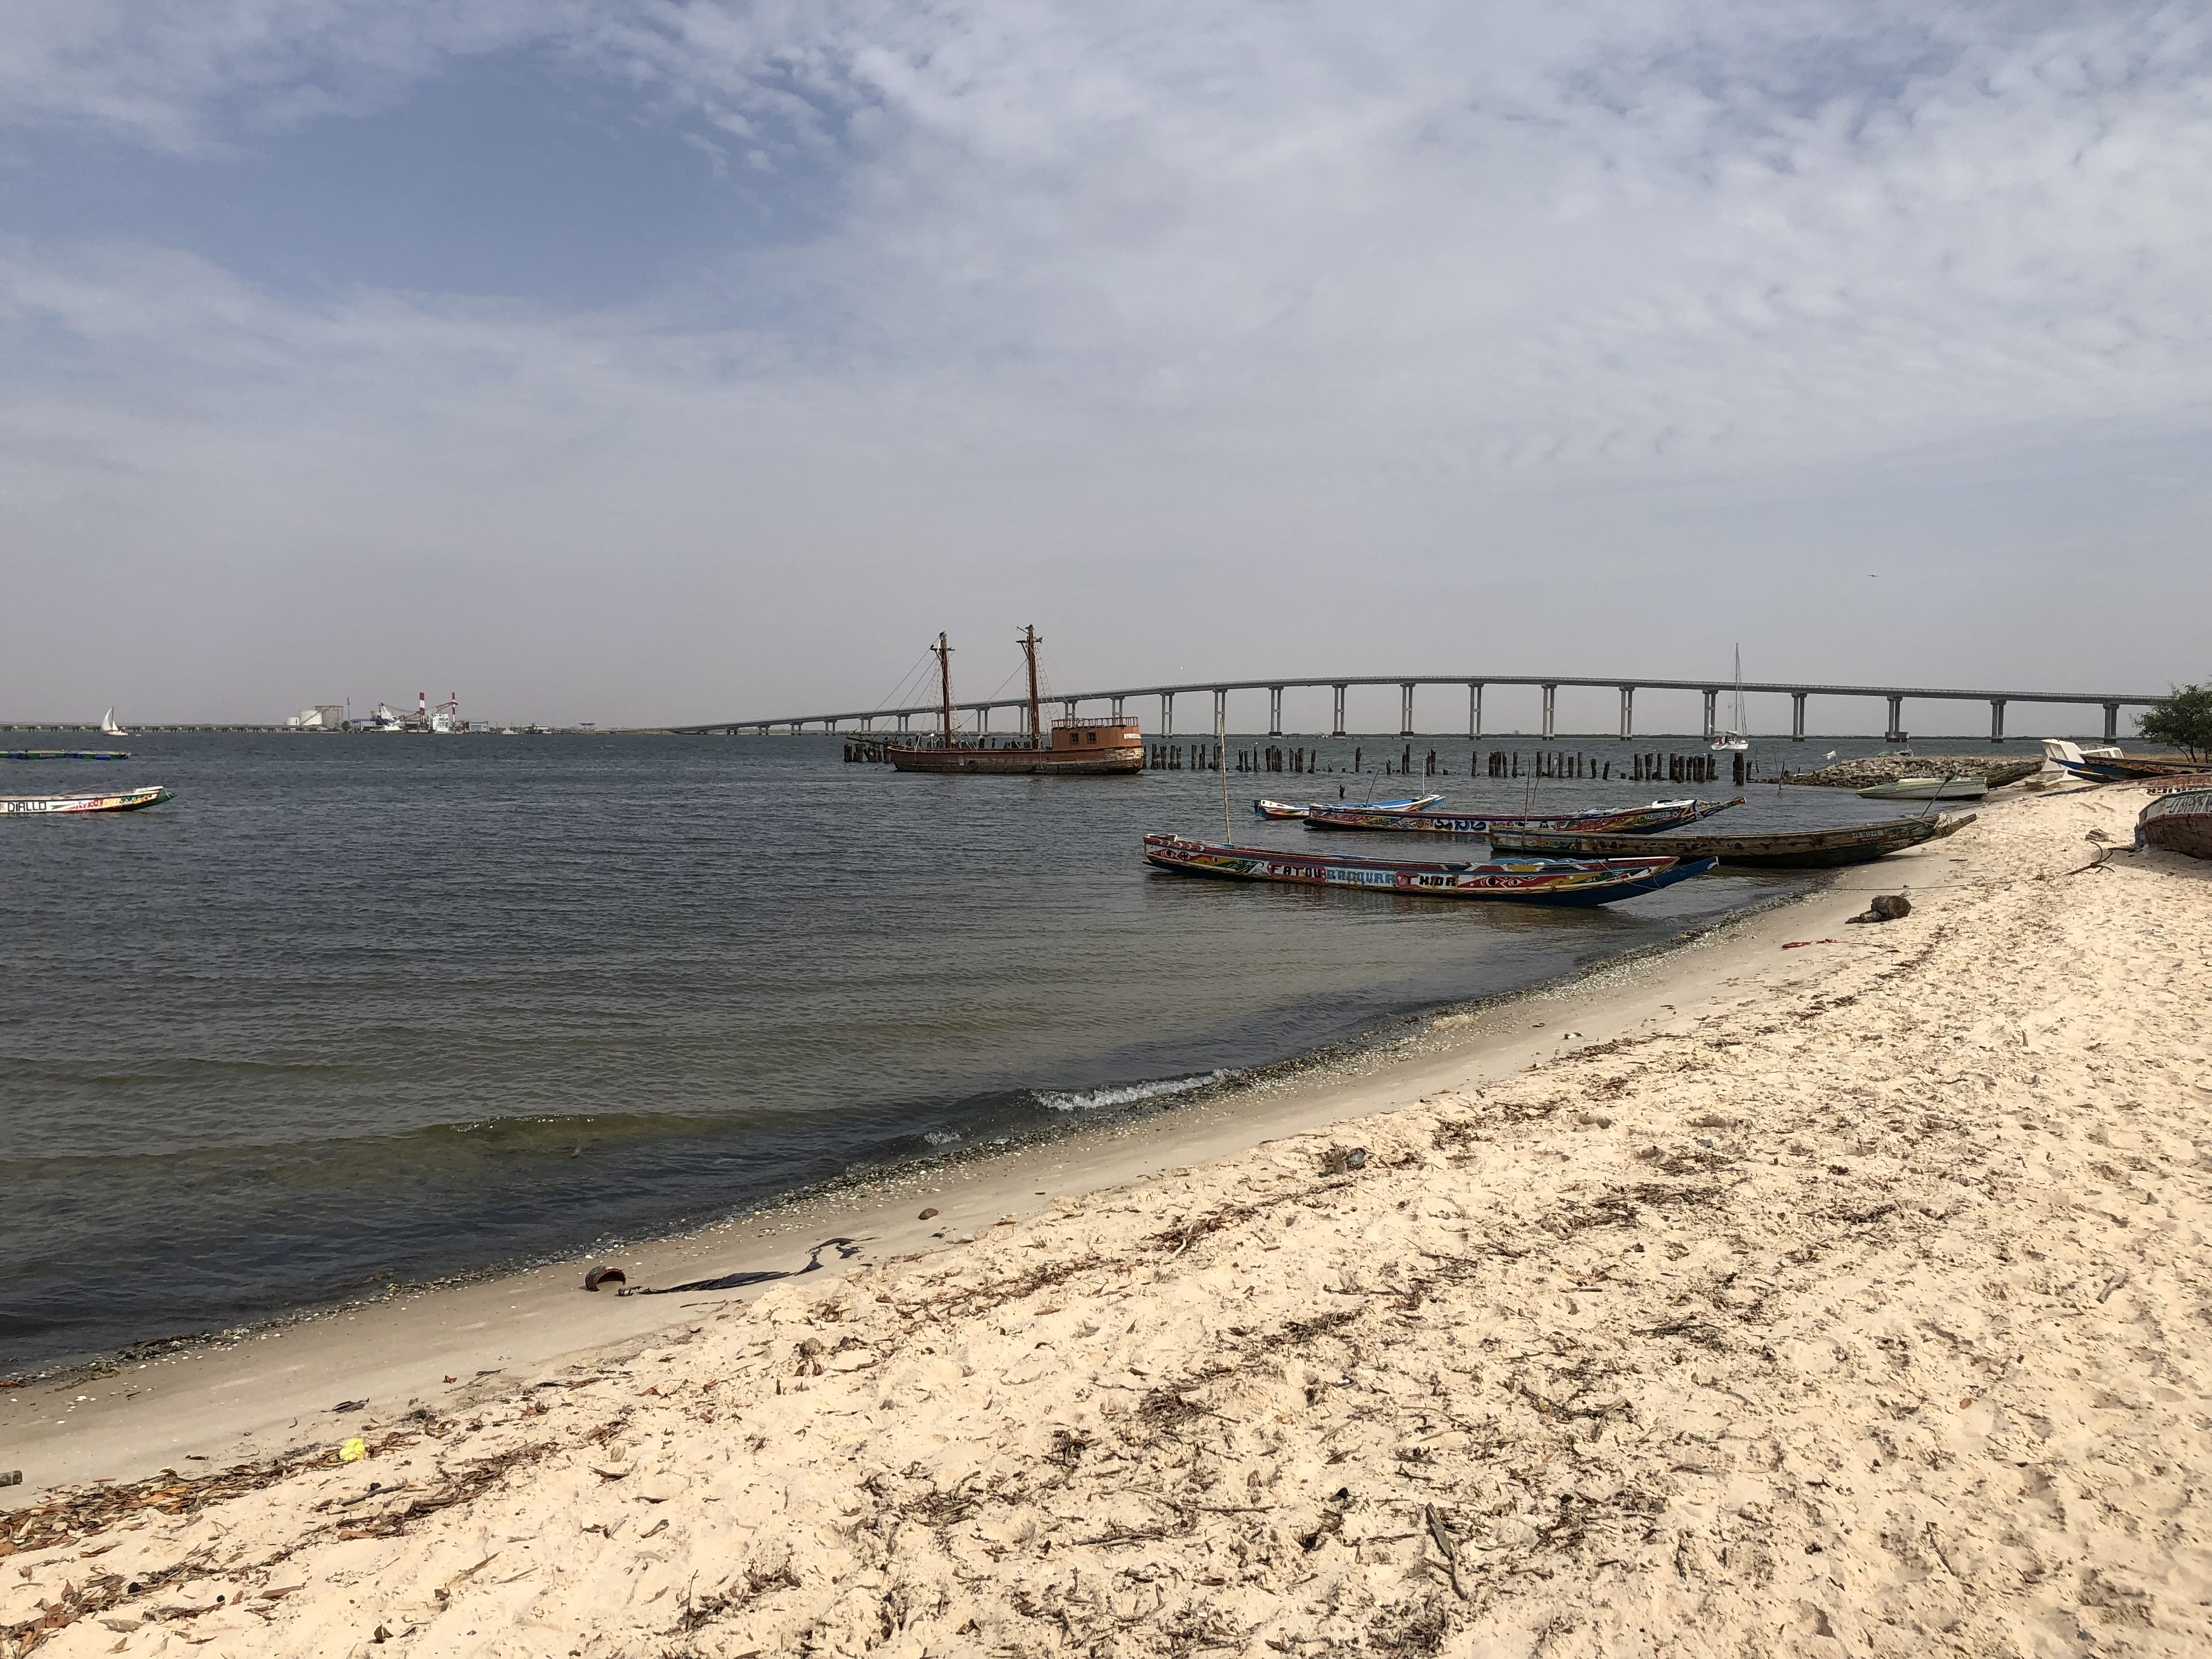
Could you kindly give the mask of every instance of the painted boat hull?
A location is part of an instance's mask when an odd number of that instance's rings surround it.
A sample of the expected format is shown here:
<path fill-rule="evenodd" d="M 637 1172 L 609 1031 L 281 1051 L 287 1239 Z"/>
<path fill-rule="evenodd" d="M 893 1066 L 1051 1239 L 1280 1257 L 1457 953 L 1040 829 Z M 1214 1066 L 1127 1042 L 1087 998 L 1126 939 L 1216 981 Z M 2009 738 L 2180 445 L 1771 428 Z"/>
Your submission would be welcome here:
<path fill-rule="evenodd" d="M 0 797 L 0 815 L 39 815 L 43 816 L 140 811 L 173 799 L 175 793 L 157 785 L 108 794 L 48 796 Z"/>
<path fill-rule="evenodd" d="M 1701 821 L 1743 801 L 1741 796 L 1723 803 L 1689 799 L 1656 803 L 1633 809 L 1560 814 L 1463 814 L 1426 811 L 1379 811 L 1354 806 L 1310 808 L 1305 821 L 1311 829 L 1382 830 L 1488 837 L 1495 829 L 1553 830 L 1626 835 L 1644 835 Z"/>
<path fill-rule="evenodd" d="M 1297 804 L 1279 802 L 1262 798 L 1254 800 L 1253 808 L 1255 816 L 1265 819 L 1284 821 L 1304 819 L 1313 807 L 1328 805 L 1325 803 Z M 1378 801 L 1334 804 L 1340 808 L 1352 807 L 1362 810 L 1404 811 L 1419 810 L 1442 799 L 1441 794 L 1431 794 Z"/>
<path fill-rule="evenodd" d="M 2137 821 L 2137 846 L 2180 853 L 2197 859 L 2212 860 L 2212 788 L 2175 791 L 2159 795 L 2142 810 Z"/>
<path fill-rule="evenodd" d="M 1950 836 L 1976 819 L 1974 814 L 1889 820 L 1876 823 L 1820 830 L 1735 835 L 1668 835 L 1654 837 L 1502 830 L 1491 837 L 1493 851 L 1582 859 L 1645 855 L 1663 853 L 1683 858 L 1711 858 L 1729 866 L 1772 868 L 1828 868 L 1868 862 L 1899 850 Z"/>
<path fill-rule="evenodd" d="M 2083 780 L 2100 783 L 2144 781 L 2192 773 L 2201 769 L 2202 763 L 2179 759 L 2168 761 L 2148 757 L 2086 756 L 2077 760 L 2061 757 L 2057 763 Z"/>
<path fill-rule="evenodd" d="M 1314 854 L 1190 841 L 1170 836 L 1152 835 L 1144 837 L 1144 856 L 1154 867 L 1183 875 L 1347 888 L 1422 897 L 1577 908 L 1605 904 L 1658 890 L 1711 870 L 1714 860 L 1643 858 L 1590 862 L 1535 860 L 1465 863 L 1407 861 Z"/>
<path fill-rule="evenodd" d="M 1857 790 L 1860 798 L 1881 799 L 1982 799 L 1990 789 L 1986 779 L 1961 777 L 1944 779 L 1906 779 Z"/>
<path fill-rule="evenodd" d="M 892 747 L 884 752 L 897 771 L 967 775 L 1121 775 L 1141 773 L 1145 769 L 1145 755 L 1141 745 L 1082 754 L 1060 753 L 1040 748 L 974 749 L 957 747 Z"/>
<path fill-rule="evenodd" d="M 33 761 L 72 760 L 119 761 L 130 758 L 128 751 L 94 750 L 12 750 L 0 753 L 0 759 Z"/>

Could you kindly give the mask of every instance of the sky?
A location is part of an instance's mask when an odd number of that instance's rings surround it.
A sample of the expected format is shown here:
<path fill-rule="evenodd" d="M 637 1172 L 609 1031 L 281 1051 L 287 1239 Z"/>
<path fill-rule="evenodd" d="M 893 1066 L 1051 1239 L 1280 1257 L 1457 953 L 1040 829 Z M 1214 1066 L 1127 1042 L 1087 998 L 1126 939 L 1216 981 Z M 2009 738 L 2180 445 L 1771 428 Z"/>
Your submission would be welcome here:
<path fill-rule="evenodd" d="M 884 702 L 944 629 L 965 696 L 1005 686 L 1032 623 L 1056 690 L 1276 674 L 1724 674 L 1739 644 L 1749 679 L 2138 692 L 2212 678 L 2212 15 L 2200 4 L 1892 3 L 1892 0 L 1529 3 L 1010 0 L 0 0 L 0 719 L 277 720 L 308 704 L 459 696 L 465 717 L 629 725 L 786 716 Z M 1815 704 L 1815 730 L 1879 731 L 1880 705 Z M 1638 717 L 1685 730 L 1697 712 L 1651 695 Z M 1913 722 L 1971 732 L 1987 714 L 1966 705 Z M 1568 724 L 1609 726 L 1611 696 L 1595 692 Z M 1392 691 L 1352 723 L 1395 730 Z"/>

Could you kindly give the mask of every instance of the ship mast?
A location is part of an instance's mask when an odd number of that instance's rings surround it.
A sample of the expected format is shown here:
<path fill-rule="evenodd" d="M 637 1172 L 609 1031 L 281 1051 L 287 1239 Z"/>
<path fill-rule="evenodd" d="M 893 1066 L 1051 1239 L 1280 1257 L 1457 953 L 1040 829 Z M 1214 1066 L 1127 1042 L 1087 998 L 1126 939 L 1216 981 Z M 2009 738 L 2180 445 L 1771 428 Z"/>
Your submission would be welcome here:
<path fill-rule="evenodd" d="M 943 718 L 943 744 L 947 750 L 954 746 L 954 718 L 950 679 L 949 661 L 951 653 L 945 633 L 940 632 L 939 642 L 932 648 L 939 658 Z"/>
<path fill-rule="evenodd" d="M 1026 627 L 1021 643 L 1024 649 L 1027 665 L 1030 732 L 1032 747 L 1042 747 L 1036 657 L 1037 639 L 1033 624 Z"/>

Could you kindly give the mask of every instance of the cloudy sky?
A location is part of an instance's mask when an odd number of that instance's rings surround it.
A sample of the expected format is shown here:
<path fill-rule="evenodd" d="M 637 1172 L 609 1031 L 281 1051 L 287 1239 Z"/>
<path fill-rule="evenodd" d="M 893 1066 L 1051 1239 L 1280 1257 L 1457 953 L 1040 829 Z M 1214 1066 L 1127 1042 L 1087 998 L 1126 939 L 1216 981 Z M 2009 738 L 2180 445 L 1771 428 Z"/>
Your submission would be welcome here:
<path fill-rule="evenodd" d="M 1030 621 L 1060 689 L 1263 673 L 1714 673 L 1741 641 L 1748 678 L 2132 690 L 2211 676 L 2212 17 L 2201 4 L 1537 3 L 1009 0 L 0 0 L 0 528 L 8 618 L 0 719 L 119 711 L 139 720 L 277 718 L 308 702 L 459 693 L 465 714 L 618 723 L 766 715 L 875 703 L 945 628 L 969 696 L 1000 684 Z M 1815 726 L 1878 729 L 1880 710 L 1838 706 Z"/>

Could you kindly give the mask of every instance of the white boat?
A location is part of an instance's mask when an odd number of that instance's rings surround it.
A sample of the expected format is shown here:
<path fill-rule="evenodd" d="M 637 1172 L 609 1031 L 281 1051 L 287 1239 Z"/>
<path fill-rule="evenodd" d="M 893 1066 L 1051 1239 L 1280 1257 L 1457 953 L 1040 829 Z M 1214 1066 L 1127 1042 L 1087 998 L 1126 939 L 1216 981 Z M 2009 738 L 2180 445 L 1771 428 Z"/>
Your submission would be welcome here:
<path fill-rule="evenodd" d="M 1881 799 L 1927 799 L 1930 800 L 1979 799 L 1986 795 L 1990 787 L 1985 778 L 1959 776 L 1941 778 L 1906 778 L 1856 791 L 1861 798 Z"/>
<path fill-rule="evenodd" d="M 1421 810 L 1441 801 L 1442 794 L 1431 793 L 1383 801 L 1297 804 L 1281 802 L 1263 798 L 1254 800 L 1253 808 L 1255 817 L 1279 820 L 1304 820 L 1313 805 L 1324 805 L 1374 811 L 1407 811 Z"/>
<path fill-rule="evenodd" d="M 100 732 L 105 736 L 126 736 L 131 735 L 115 721 L 114 708 L 111 706 L 103 715 L 100 727 Z"/>
<path fill-rule="evenodd" d="M 1735 653 L 1735 688 L 1731 723 L 1729 728 L 1711 741 L 1710 749 L 1715 752 L 1729 751 L 1741 752 L 1748 750 L 1748 737 L 1745 730 L 1747 724 L 1744 705 L 1741 665 L 1741 652 L 1739 645 Z"/>

